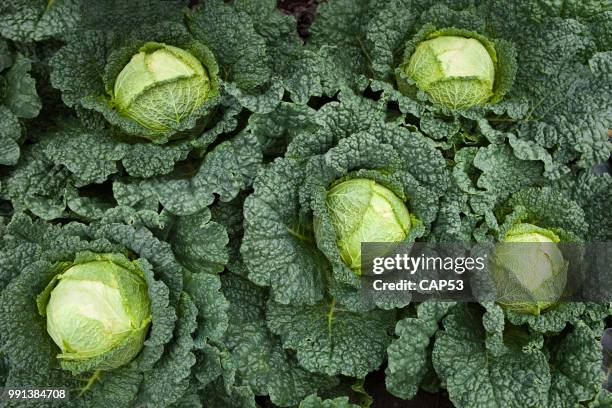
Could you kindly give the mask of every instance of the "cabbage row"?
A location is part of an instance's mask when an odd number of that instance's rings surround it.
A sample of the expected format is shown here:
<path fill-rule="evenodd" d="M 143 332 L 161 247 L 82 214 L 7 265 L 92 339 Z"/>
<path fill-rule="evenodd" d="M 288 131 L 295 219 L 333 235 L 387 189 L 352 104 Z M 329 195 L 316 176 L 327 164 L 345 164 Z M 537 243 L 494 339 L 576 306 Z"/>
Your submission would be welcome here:
<path fill-rule="evenodd" d="M 610 254 L 612 183 L 610 172 L 612 96 L 612 6 L 604 1 L 392 0 L 343 0 L 278 2 L 271 0 L 152 1 L 8 0 L 0 5 L 0 406 L 131 407 L 344 407 L 425 406 L 430 396 L 456 407 L 612 407 L 610 388 L 612 302 L 560 301 L 569 280 L 561 245 L 596 243 Z M 490 270 L 468 277 L 478 302 L 416 301 L 387 294 L 372 297 L 363 286 L 361 242 L 497 245 Z M 67 399 L 9 399 L 9 389 L 64 389 Z M 493 300 L 478 295 L 493 284 L 509 294 Z M 603 300 L 612 289 L 606 276 L 593 287 Z M 604 256 L 591 261 L 606 271 Z"/>

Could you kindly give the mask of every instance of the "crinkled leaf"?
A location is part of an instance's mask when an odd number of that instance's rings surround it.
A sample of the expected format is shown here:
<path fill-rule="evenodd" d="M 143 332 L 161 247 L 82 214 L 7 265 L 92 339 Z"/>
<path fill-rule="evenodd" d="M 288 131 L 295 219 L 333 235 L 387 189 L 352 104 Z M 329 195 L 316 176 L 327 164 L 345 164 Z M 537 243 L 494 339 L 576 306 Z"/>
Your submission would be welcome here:
<path fill-rule="evenodd" d="M 395 313 L 377 310 L 364 313 L 357 313 L 335 308 L 335 303 L 324 303 L 312 306 L 285 306 L 271 301 L 268 305 L 267 320 L 271 331 L 281 337 L 284 348 L 296 351 L 299 363 L 308 370 L 329 375 L 340 374 L 355 377 L 363 377 L 369 372 L 377 369 L 382 363 L 386 354 L 386 349 L 391 340 L 389 332 L 395 321 Z"/>

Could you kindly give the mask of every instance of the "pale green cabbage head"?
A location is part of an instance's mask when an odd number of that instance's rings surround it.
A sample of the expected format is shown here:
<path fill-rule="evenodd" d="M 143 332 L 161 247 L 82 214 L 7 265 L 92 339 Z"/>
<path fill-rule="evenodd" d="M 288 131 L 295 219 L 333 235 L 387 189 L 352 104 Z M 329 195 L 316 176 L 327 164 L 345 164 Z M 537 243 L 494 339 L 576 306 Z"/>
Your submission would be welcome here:
<path fill-rule="evenodd" d="M 495 78 L 495 64 L 489 52 L 481 42 L 476 39 L 450 35 L 448 36 L 440 36 L 421 42 L 410 58 L 406 71 L 409 77 L 414 80 L 418 88 L 428 93 L 433 100 L 442 105 L 453 108 L 466 108 L 487 102 L 493 95 L 493 90 Z"/>
<path fill-rule="evenodd" d="M 151 306 L 142 272 L 136 268 L 127 268 L 108 260 L 98 260 L 74 265 L 56 277 L 51 283 L 49 299 L 46 307 L 47 331 L 61 351 L 59 359 L 66 362 L 83 362 L 96 369 L 113 369 L 131 361 L 141 351 L 151 320 Z"/>
<path fill-rule="evenodd" d="M 498 290 L 499 303 L 508 309 L 522 313 L 538 315 L 544 310 L 554 305 L 564 292 L 567 279 L 567 264 L 557 244 L 559 240 L 558 236 L 551 231 L 531 224 L 524 223 L 513 226 L 507 233 L 501 243 L 497 245 L 492 255 L 491 264 L 491 271 Z"/>
<path fill-rule="evenodd" d="M 200 61 L 188 51 L 169 45 L 151 42 L 144 45 L 123 69 L 116 78 L 113 92 L 113 101 L 116 108 L 121 114 L 132 119 L 148 129 L 156 131 L 165 131 L 174 127 L 204 103 L 207 99 L 211 91 L 211 80 L 208 73 Z"/>
<path fill-rule="evenodd" d="M 334 186 L 328 191 L 326 200 L 327 206 L 337 237 L 337 243 L 341 257 L 347 266 L 357 273 L 361 274 L 361 242 L 399 242 L 405 239 L 411 229 L 411 221 L 409 212 L 404 202 L 389 189 L 369 179 L 358 178 L 342 182 Z"/>

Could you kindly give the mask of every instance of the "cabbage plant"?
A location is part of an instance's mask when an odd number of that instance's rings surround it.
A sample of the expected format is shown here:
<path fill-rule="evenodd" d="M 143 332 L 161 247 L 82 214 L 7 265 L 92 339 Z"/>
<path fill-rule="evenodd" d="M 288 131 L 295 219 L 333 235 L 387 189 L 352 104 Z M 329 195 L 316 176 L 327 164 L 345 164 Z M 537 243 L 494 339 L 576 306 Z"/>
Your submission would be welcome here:
<path fill-rule="evenodd" d="M 340 102 L 329 103 L 316 113 L 317 127 L 298 133 L 288 145 L 286 155 L 259 173 L 254 183 L 254 191 L 244 202 L 245 231 L 241 251 L 251 281 L 263 286 L 271 286 L 274 300 L 283 304 L 310 304 L 323 300 L 328 289 L 336 291 L 336 299 L 358 309 L 373 308 L 372 300 L 362 296 L 360 275 L 360 242 L 381 242 L 410 241 L 426 234 L 436 217 L 440 198 L 449 187 L 450 177 L 446 162 L 431 140 L 424 138 L 419 132 L 385 123 L 375 103 L 348 92 L 339 94 Z"/>
<path fill-rule="evenodd" d="M 429 301 L 416 305 L 415 311 L 398 322 L 395 329 L 396 338 L 388 348 L 387 390 L 403 399 L 413 398 L 431 373 L 432 368 L 448 393 L 453 406 L 467 408 L 496 405 L 562 406 L 596 400 L 602 389 L 601 354 L 600 336 L 610 312 L 608 303 L 560 301 L 561 294 L 580 278 L 580 268 L 568 269 L 567 261 L 579 260 L 582 237 L 609 239 L 610 233 L 604 213 L 610 194 L 610 176 L 587 174 L 567 176 L 561 184 L 524 188 L 506 198 L 502 192 L 496 194 L 498 200 L 493 209 L 484 211 L 484 217 L 476 214 L 489 204 L 480 199 L 482 191 L 472 187 L 460 193 L 451 191 L 443 204 L 436 222 L 440 238 L 457 237 L 482 243 L 489 260 L 488 270 L 473 271 L 470 281 L 471 290 L 480 303 Z M 480 188 L 499 182 L 499 189 L 524 182 L 514 161 L 507 161 L 494 178 L 489 168 L 477 181 Z M 456 179 L 463 188 L 470 175 L 455 171 Z M 496 293 L 506 297 L 496 301 Z M 473 164 L 481 162 L 479 155 Z M 514 169 L 511 176 L 506 169 Z M 473 170 L 468 166 L 462 170 Z"/>
<path fill-rule="evenodd" d="M 172 15 L 161 24 L 137 24 L 115 33 L 85 30 L 77 35 L 69 35 L 65 44 L 51 60 L 53 86 L 61 90 L 64 102 L 69 106 L 87 111 L 90 119 L 94 116 L 119 130 L 121 140 L 146 139 L 160 145 L 176 139 L 200 139 L 199 146 L 205 146 L 219 134 L 214 125 L 227 127 L 236 125 L 233 121 L 241 107 L 253 103 L 265 110 L 273 108 L 279 101 L 278 92 L 266 93 L 270 88 L 270 63 L 264 39 L 251 25 L 243 25 L 237 31 L 229 28 L 238 25 L 235 21 L 239 14 L 233 5 L 214 2 L 194 8 L 178 16 Z M 247 53 L 235 46 L 227 47 L 227 40 L 237 35 L 252 46 Z M 251 66 L 251 75 L 244 75 L 241 63 Z M 222 90 L 221 85 L 222 80 L 227 86 Z"/>
<path fill-rule="evenodd" d="M 568 262 L 564 260 L 562 252 L 556 244 L 560 241 L 559 237 L 552 231 L 526 223 L 520 223 L 510 228 L 505 235 L 501 243 L 496 246 L 490 261 L 490 269 L 498 291 L 498 302 L 508 309 L 523 313 L 528 313 L 536 315 L 555 304 L 565 290 Z"/>
<path fill-rule="evenodd" d="M 261 160 L 261 148 L 243 119 L 251 112 L 270 113 L 279 103 L 283 95 L 282 71 L 301 50 L 302 44 L 293 28 L 294 20 L 277 10 L 275 3 L 264 0 L 237 2 L 210 1 L 188 9 L 171 2 L 155 0 L 141 3 L 146 15 L 112 30 L 99 30 L 89 26 L 76 33 L 66 33 L 49 63 L 51 85 L 61 93 L 62 106 L 70 120 L 53 121 L 57 126 L 38 126 L 31 129 L 28 137 L 44 143 L 27 146 L 20 168 L 2 183 L 3 193 L 12 200 L 19 211 L 27 210 L 45 219 L 72 217 L 94 219 L 115 202 L 130 206 L 158 203 L 174 214 L 191 215 L 205 208 L 217 197 L 228 202 L 250 185 Z M 113 182 L 113 195 L 109 201 L 81 193 L 80 188 Z M 259 21 L 262 15 L 274 20 L 275 27 L 288 33 L 280 40 Z M 95 6 L 127 11 L 137 6 L 103 2 Z M 13 146 L 2 151 L 16 159 Z M 127 21 L 109 11 L 115 21 Z M 17 140 L 20 136 L 11 132 L 10 138 Z"/>
<path fill-rule="evenodd" d="M 295 350 L 298 363 L 312 373 L 361 377 L 382 364 L 390 340 L 389 331 L 396 315 L 392 308 L 405 306 L 411 299 L 392 296 L 369 297 L 363 289 L 360 274 L 360 243 L 370 241 L 395 241 L 410 242 L 427 234 L 438 213 L 439 198 L 449 189 L 450 177 L 445 159 L 432 142 L 417 131 L 384 122 L 384 114 L 374 102 L 345 91 L 338 95 L 339 102 L 330 102 L 313 114 L 314 118 L 300 119 L 297 123 L 311 123 L 292 137 L 284 157 L 278 158 L 258 172 L 253 191 L 244 202 L 244 234 L 240 249 L 247 279 L 269 289 L 270 297 L 266 310 L 267 328 L 281 339 L 284 347 Z"/>
<path fill-rule="evenodd" d="M 326 197 L 326 202 L 329 215 L 337 237 L 337 243 L 341 258 L 349 268 L 360 274 L 361 270 L 361 242 L 399 242 L 404 240 L 410 231 L 411 221 L 409 212 L 404 202 L 390 190 L 373 180 L 360 178 L 339 182 L 328 190 Z M 315 218 L 315 237 L 320 223 Z"/>
<path fill-rule="evenodd" d="M 44 384 L 48 387 L 70 390 L 70 406 L 172 406 L 189 394 L 197 361 L 214 360 L 223 352 L 223 334 L 227 326 L 227 302 L 221 291 L 221 283 L 218 276 L 227 260 L 225 228 L 212 220 L 208 210 L 183 220 L 159 215 L 149 211 L 136 211 L 123 206 L 104 213 L 104 220 L 85 224 L 78 222 L 56 225 L 19 213 L 13 216 L 0 239 L 0 256 L 4 262 L 0 277 L 0 359 L 6 373 L 4 386 L 17 388 L 30 384 Z M 170 242 L 181 243 L 180 252 L 153 235 L 162 229 Z M 214 370 L 207 378 L 212 381 L 222 373 Z"/>
<path fill-rule="evenodd" d="M 610 148 L 607 133 L 610 112 L 609 59 L 610 40 L 605 29 L 609 21 L 610 7 L 597 1 L 548 4 L 536 1 L 509 3 L 497 0 L 472 1 L 419 1 L 409 0 L 364 2 L 357 10 L 351 0 L 340 0 L 320 4 L 308 40 L 318 75 L 314 77 L 313 90 L 329 96 L 344 86 L 374 97 L 397 112 L 407 124 L 416 126 L 426 135 L 447 146 L 464 147 L 476 144 L 507 145 L 517 158 L 535 162 L 544 168 L 537 171 L 549 179 L 557 179 L 568 173 L 573 165 L 585 170 L 608 159 Z M 305 66 L 304 78 L 313 69 Z"/>
<path fill-rule="evenodd" d="M 221 131 L 232 131 L 236 125 L 236 116 L 243 107 L 253 112 L 271 112 L 280 101 L 283 93 L 282 69 L 288 70 L 293 58 L 299 58 L 297 33 L 289 32 L 280 40 L 270 37 L 270 33 L 258 23 L 262 13 L 268 13 L 284 31 L 291 20 L 276 10 L 273 4 L 265 0 L 258 0 L 252 3 L 212 1 L 160 17 L 156 23 L 145 20 L 111 31 L 88 29 L 66 35 L 65 44 L 51 59 L 51 78 L 53 86 L 61 91 L 65 104 L 78 110 L 86 123 L 108 124 L 118 131 L 119 139 L 133 141 L 144 138 L 160 145 L 179 139 L 185 139 L 193 143 L 192 148 L 204 148 L 216 138 Z M 153 15 L 168 7 L 163 2 L 154 1 L 151 5 Z M 278 69 L 273 80 L 272 68 Z M 165 152 L 171 157 L 177 153 Z"/>
<path fill-rule="evenodd" d="M 61 351 L 58 357 L 63 368 L 78 372 L 91 369 L 114 369 L 131 361 L 141 350 L 151 322 L 151 305 L 143 272 L 139 268 L 137 264 L 118 254 L 104 254 L 96 255 L 86 254 L 78 257 L 65 271 L 57 274 L 38 298 L 39 311 L 47 320 L 47 331 Z"/>
<path fill-rule="evenodd" d="M 87 110 L 89 115 L 103 119 L 115 129 L 119 140 L 134 141 L 144 139 L 160 145 L 179 139 L 193 140 L 218 122 L 225 122 L 238 112 L 231 105 L 238 105 L 237 100 L 222 102 L 220 79 L 220 69 L 230 69 L 225 65 L 219 63 L 216 56 L 219 50 L 209 43 L 190 33 L 186 26 L 178 22 L 169 22 L 165 25 L 135 26 L 131 32 L 117 34 L 115 41 L 103 43 L 100 33 L 86 31 L 82 34 L 71 38 L 51 60 L 52 72 L 52 83 L 61 90 L 64 101 L 70 106 L 78 106 Z M 92 58 L 95 62 L 84 67 L 79 66 L 78 52 L 81 58 Z M 90 82 L 89 78 L 96 71 L 102 71 L 103 75 L 96 74 L 97 82 Z M 103 51 L 105 56 L 99 56 L 94 53 Z M 261 77 L 262 85 L 268 78 Z M 214 118 L 217 110 L 222 112 Z M 194 18 L 194 24 L 199 20 Z"/>

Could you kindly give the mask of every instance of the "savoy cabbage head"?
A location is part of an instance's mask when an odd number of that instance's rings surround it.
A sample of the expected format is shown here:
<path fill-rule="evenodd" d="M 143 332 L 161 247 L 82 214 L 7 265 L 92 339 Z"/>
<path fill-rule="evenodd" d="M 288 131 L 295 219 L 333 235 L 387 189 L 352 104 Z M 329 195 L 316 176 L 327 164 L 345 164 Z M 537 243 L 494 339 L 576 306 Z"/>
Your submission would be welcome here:
<path fill-rule="evenodd" d="M 211 52 L 202 46 L 188 50 L 164 44 L 151 42 L 145 43 L 116 76 L 111 96 L 111 103 L 121 116 L 131 119 L 150 131 L 144 136 L 155 141 L 155 134 L 161 134 L 180 123 L 188 116 L 200 112 L 207 101 L 218 98 L 219 90 L 218 68 Z M 207 61 L 204 65 L 200 60 Z"/>
<path fill-rule="evenodd" d="M 528 223 L 519 223 L 510 228 L 495 249 L 490 270 L 496 285 L 499 289 L 497 302 L 509 309 L 524 313 L 540 314 L 544 310 L 554 305 L 566 289 L 568 261 L 565 260 L 561 251 L 556 244 L 561 240 L 554 232 Z"/>
<path fill-rule="evenodd" d="M 47 332 L 61 351 L 57 356 L 62 368 L 77 373 L 85 372 L 94 369 L 112 370 L 130 362 L 141 350 L 151 322 L 151 303 L 143 273 L 138 266 L 124 257 L 111 254 L 94 254 L 78 253 L 73 265 L 62 265 L 60 271 L 37 298 L 39 313 L 46 318 Z"/>
<path fill-rule="evenodd" d="M 431 32 L 428 28 L 405 46 L 403 62 L 396 69 L 396 78 L 399 91 L 406 95 L 416 94 L 415 87 L 428 94 L 435 103 L 452 108 L 468 108 L 486 103 L 492 103 L 501 99 L 509 86 L 507 78 L 501 74 L 509 67 L 517 63 L 512 59 L 498 60 L 495 44 L 479 34 L 465 30 L 447 28 Z"/>
<path fill-rule="evenodd" d="M 411 226 L 411 220 L 409 212 L 404 202 L 390 190 L 373 180 L 365 178 L 354 178 L 332 184 L 326 194 L 326 204 L 333 227 L 337 237 L 337 244 L 341 259 L 351 269 L 357 273 L 361 274 L 361 242 L 401 242 L 408 236 Z M 324 225 L 315 217 L 313 221 L 315 238 L 320 235 L 323 242 L 325 232 L 318 229 Z"/>

